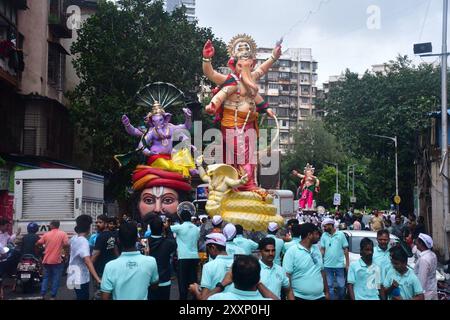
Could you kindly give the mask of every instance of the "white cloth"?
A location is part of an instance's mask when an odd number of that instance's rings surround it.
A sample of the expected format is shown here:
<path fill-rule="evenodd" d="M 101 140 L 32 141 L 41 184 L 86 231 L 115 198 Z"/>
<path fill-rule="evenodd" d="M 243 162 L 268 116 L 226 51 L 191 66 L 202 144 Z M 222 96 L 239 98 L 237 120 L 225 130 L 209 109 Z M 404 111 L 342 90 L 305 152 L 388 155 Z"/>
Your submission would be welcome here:
<path fill-rule="evenodd" d="M 393 226 L 395 223 L 396 215 L 397 214 L 393 213 L 390 215 L 390 219 Z"/>
<path fill-rule="evenodd" d="M 430 250 L 425 250 L 418 254 L 419 257 L 415 264 L 414 271 L 420 282 L 424 291 L 425 300 L 437 300 L 437 281 L 436 276 L 437 262 L 437 258 L 434 252 Z"/>
<path fill-rule="evenodd" d="M 232 223 L 228 223 L 224 228 L 222 232 L 228 241 L 230 241 L 236 236 L 236 232 L 237 232 L 236 228 Z"/>
<path fill-rule="evenodd" d="M 431 249 L 433 246 L 433 242 L 432 238 L 428 235 L 423 233 L 420 233 L 418 236 L 424 243 L 427 247 L 429 249 Z"/>
<path fill-rule="evenodd" d="M 12 237 L 9 233 L 5 232 L 6 233 L 0 232 L 0 254 L 4 254 L 5 253 L 3 248 L 7 246 L 10 243 L 14 242 L 15 238 L 16 238 L 16 234 L 13 234 Z"/>
<path fill-rule="evenodd" d="M 223 221 L 222 217 L 218 215 L 214 215 L 216 216 L 213 216 L 212 221 L 213 226 L 217 226 L 221 224 Z"/>
<path fill-rule="evenodd" d="M 268 230 L 272 232 L 276 231 L 279 228 L 277 223 L 273 222 L 270 222 L 268 226 Z"/>
<path fill-rule="evenodd" d="M 206 236 L 207 241 L 206 239 L 205 245 L 211 244 L 215 244 L 220 245 L 224 247 L 226 246 L 226 237 L 221 233 L 211 233 Z"/>
<path fill-rule="evenodd" d="M 335 225 L 335 220 L 330 218 L 325 218 L 327 219 L 324 219 L 322 223 L 322 227 L 328 224 L 332 224 Z"/>
<path fill-rule="evenodd" d="M 76 235 L 71 238 L 70 244 L 70 249 L 71 247 L 69 266 L 67 272 L 68 273 L 66 282 L 69 289 L 78 289 L 80 285 L 89 282 L 90 278 L 89 271 L 83 259 L 90 256 L 90 252 L 89 243 L 86 238 L 81 236 Z"/>

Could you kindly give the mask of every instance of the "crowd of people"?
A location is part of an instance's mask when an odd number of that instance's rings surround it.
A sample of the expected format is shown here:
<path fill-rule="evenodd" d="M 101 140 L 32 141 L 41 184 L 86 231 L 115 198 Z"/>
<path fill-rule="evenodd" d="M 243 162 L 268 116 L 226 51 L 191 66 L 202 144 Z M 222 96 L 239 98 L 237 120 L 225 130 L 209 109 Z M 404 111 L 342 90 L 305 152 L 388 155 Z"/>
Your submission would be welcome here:
<path fill-rule="evenodd" d="M 40 237 L 36 235 L 36 227 L 30 223 L 27 235 L 22 238 L 20 251 L 37 255 L 41 246 L 45 248 L 42 261 L 44 272 L 40 295 L 45 299 L 50 284 L 50 299 L 56 298 L 64 270 L 63 251 L 70 253 L 67 271 L 67 287 L 74 290 L 75 299 L 84 300 L 92 298 L 90 286 L 92 280 L 100 295 L 96 298 L 120 300 L 170 300 L 172 281 L 177 279 L 180 300 L 192 299 L 203 300 L 241 299 L 246 300 L 270 299 L 305 300 L 379 300 L 383 299 L 404 300 L 437 299 L 437 284 L 436 277 L 437 259 L 432 250 L 433 242 L 430 236 L 420 231 L 420 220 L 417 225 L 411 216 L 405 224 L 399 225 L 402 217 L 374 213 L 368 227 L 376 232 L 376 245 L 369 237 L 360 240 L 360 260 L 350 262 L 347 236 L 340 230 L 345 216 L 299 214 L 296 219 L 289 220 L 284 228 L 273 222 L 269 223 L 266 234 L 254 234 L 246 232 L 241 226 L 227 223 L 219 216 L 197 218 L 188 210 L 180 210 L 177 219 L 169 219 L 153 212 L 142 216 L 139 222 L 122 219 L 118 224 L 116 219 L 102 215 L 96 218 L 96 232 L 90 235 L 93 219 L 84 214 L 76 218 L 75 235 L 69 240 L 67 234 L 59 229 L 59 221 L 51 221 L 50 231 Z M 408 265 L 408 253 L 404 246 L 392 244 L 390 233 L 397 235 L 408 242 L 412 237 L 412 250 L 416 257 L 414 271 Z M 15 239 L 15 235 L 9 236 L 5 227 L 9 222 L 1 220 L 0 225 L 0 250 Z M 4 260 L 5 254 L 0 251 L 2 274 L 10 267 Z M 357 225 L 362 223 L 360 217 L 353 217 L 353 230 Z M 394 220 L 394 226 L 387 223 Z"/>

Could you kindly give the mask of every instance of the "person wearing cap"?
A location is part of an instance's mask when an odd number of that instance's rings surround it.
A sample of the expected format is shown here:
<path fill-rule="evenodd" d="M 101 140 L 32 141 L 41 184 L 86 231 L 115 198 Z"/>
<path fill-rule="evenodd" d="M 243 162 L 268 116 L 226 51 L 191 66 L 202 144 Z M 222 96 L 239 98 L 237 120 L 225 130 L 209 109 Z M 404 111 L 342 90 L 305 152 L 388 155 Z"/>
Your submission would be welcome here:
<path fill-rule="evenodd" d="M 210 233 L 222 233 L 222 228 L 223 220 L 221 216 L 219 215 L 214 215 L 211 222 L 213 227 L 213 228 Z"/>
<path fill-rule="evenodd" d="M 418 259 L 415 264 L 414 268 L 414 272 L 418 278 L 424 290 L 424 294 L 425 300 L 437 300 L 437 282 L 436 275 L 437 263 L 437 259 L 436 255 L 432 250 L 433 244 L 433 240 L 428 234 L 420 233 L 415 241 L 415 243 L 419 252 L 418 255 Z"/>
<path fill-rule="evenodd" d="M 243 227 L 240 225 L 235 225 L 236 229 L 236 236 L 233 241 L 235 244 L 243 250 L 243 254 L 247 255 L 251 255 L 253 251 L 257 250 L 258 248 L 258 243 L 250 239 L 245 238 L 243 235 Z"/>
<path fill-rule="evenodd" d="M 300 241 L 300 224 L 293 224 L 291 228 L 291 237 L 292 235 L 291 241 L 287 242 L 285 242 L 282 249 L 282 253 L 285 254 L 290 247 L 297 245 Z"/>
<path fill-rule="evenodd" d="M 270 222 L 268 226 L 268 232 L 267 237 L 272 238 L 275 240 L 275 244 L 276 250 L 274 263 L 281 266 L 281 255 L 282 249 L 284 245 L 284 241 L 276 236 L 277 232 L 278 232 L 279 228 L 278 224 L 274 222 Z"/>
<path fill-rule="evenodd" d="M 279 300 L 265 285 L 260 282 L 260 277 L 261 267 L 258 259 L 251 255 L 241 255 L 236 257 L 232 265 L 231 273 L 228 273 L 222 283 L 227 284 L 232 282 L 234 286 L 230 288 L 228 292 L 222 292 L 211 295 L 208 299 L 209 300 Z M 221 290 L 218 287 L 217 290 Z"/>
<path fill-rule="evenodd" d="M 178 273 L 179 299 L 183 301 L 187 299 L 189 285 L 197 282 L 197 269 L 199 262 L 198 247 L 198 243 L 200 235 L 200 228 L 195 225 L 191 222 L 191 212 L 188 210 L 181 210 L 180 215 L 182 223 L 178 225 L 172 225 L 170 228 L 172 232 L 176 235 L 177 250 L 178 256 Z"/>
<path fill-rule="evenodd" d="M 345 270 L 348 270 L 349 266 L 349 257 L 348 242 L 344 233 L 341 231 L 336 230 L 333 219 L 328 218 L 322 222 L 322 226 L 324 229 L 320 242 L 321 251 L 324 258 L 324 269 L 327 276 L 327 282 L 329 287 L 330 297 L 333 300 L 340 300 L 344 299 L 345 289 Z M 334 287 L 333 287 L 335 280 L 337 283 L 338 296 L 336 297 L 334 293 Z"/>
<path fill-rule="evenodd" d="M 360 245 L 360 250 L 361 258 L 358 260 L 351 263 L 348 273 L 348 289 L 351 300 L 380 300 L 383 293 L 381 289 L 381 267 L 373 263 L 373 252 L 374 246 L 373 241 L 366 237 L 361 240 Z"/>
<path fill-rule="evenodd" d="M 301 241 L 296 245 L 289 248 L 284 257 L 283 265 L 283 269 L 286 273 L 288 277 L 296 300 L 322 300 L 329 299 L 329 293 L 326 274 L 323 270 L 323 266 L 321 256 L 314 247 L 318 242 L 320 238 L 320 234 L 317 227 L 310 223 L 305 223 L 300 226 L 300 231 Z"/>
<path fill-rule="evenodd" d="M 289 300 L 295 300 L 288 278 L 282 267 L 273 263 L 275 255 L 275 239 L 266 237 L 262 239 L 259 243 L 259 248 L 261 256 L 260 262 L 261 268 L 261 277 L 260 281 L 273 293 L 280 299 L 281 295 L 281 290 L 283 290 L 285 297 Z"/>
<path fill-rule="evenodd" d="M 382 280 L 392 266 L 391 262 L 389 248 L 390 250 L 390 232 L 386 229 L 377 231 L 377 239 L 378 245 L 374 248 L 373 253 L 373 262 L 381 268 L 381 274 Z"/>
<path fill-rule="evenodd" d="M 196 283 L 190 285 L 189 289 L 195 296 L 199 300 L 205 300 L 213 294 L 224 291 L 226 292 L 230 290 L 229 283 L 223 282 L 226 275 L 231 269 L 233 262 L 233 256 L 227 254 L 226 247 L 226 237 L 221 233 L 212 233 L 206 236 L 206 249 L 208 254 L 212 259 L 203 266 L 201 278 L 200 286 Z"/>
<path fill-rule="evenodd" d="M 409 268 L 407 264 L 408 256 L 404 249 L 400 246 L 395 246 L 390 249 L 391 255 L 392 268 L 387 273 L 383 280 L 383 286 L 384 296 L 391 300 L 424 300 L 424 292 L 421 284 L 414 271 Z"/>
<path fill-rule="evenodd" d="M 237 233 L 236 228 L 232 223 L 228 223 L 223 229 L 223 233 L 226 238 L 226 250 L 227 254 L 231 256 L 233 259 L 235 254 L 245 254 L 244 250 L 233 242 L 234 239 Z"/>

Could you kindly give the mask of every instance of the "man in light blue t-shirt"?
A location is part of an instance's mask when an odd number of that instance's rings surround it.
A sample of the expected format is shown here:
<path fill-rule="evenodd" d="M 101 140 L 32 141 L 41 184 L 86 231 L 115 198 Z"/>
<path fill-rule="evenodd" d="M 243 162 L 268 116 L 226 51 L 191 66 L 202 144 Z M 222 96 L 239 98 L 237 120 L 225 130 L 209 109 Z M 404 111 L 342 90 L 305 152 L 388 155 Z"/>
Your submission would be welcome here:
<path fill-rule="evenodd" d="M 201 278 L 200 287 L 197 283 L 191 284 L 189 288 L 190 292 L 194 294 L 197 300 L 205 300 L 213 294 L 224 291 L 226 292 L 230 290 L 231 286 L 224 287 L 223 281 L 226 275 L 231 269 L 233 262 L 233 257 L 226 252 L 226 237 L 221 233 L 212 233 L 207 235 L 205 244 L 208 255 L 212 260 L 208 262 L 203 266 Z"/>
<path fill-rule="evenodd" d="M 317 227 L 310 223 L 305 223 L 300 226 L 301 241 L 295 246 L 289 248 L 284 257 L 283 264 L 283 268 L 288 277 L 296 300 L 324 300 L 329 298 L 329 295 L 326 276 L 322 269 L 322 262 L 319 255 L 314 252 L 314 247 L 321 237 Z"/>
<path fill-rule="evenodd" d="M 237 232 L 236 227 L 231 223 L 229 223 L 224 227 L 222 232 L 226 239 L 226 250 L 227 254 L 231 256 L 233 259 L 235 254 L 245 254 L 244 249 L 239 246 L 233 242 Z"/>
<path fill-rule="evenodd" d="M 392 266 L 385 276 L 383 282 L 384 296 L 391 300 L 424 300 L 424 291 L 419 280 L 412 269 L 409 268 L 407 264 L 408 257 L 402 246 L 397 246 L 390 249 Z"/>
<path fill-rule="evenodd" d="M 258 248 L 258 243 L 257 243 L 250 239 L 245 238 L 243 235 L 243 227 L 240 225 L 235 225 L 236 229 L 236 236 L 233 241 L 234 243 L 242 249 L 245 255 L 251 255 L 253 251 L 257 250 Z"/>
<path fill-rule="evenodd" d="M 373 260 L 374 243 L 368 238 L 363 238 L 360 243 L 360 250 L 361 258 L 350 265 L 347 278 L 349 293 L 351 300 L 378 300 L 382 297 L 381 282 L 381 269 Z"/>
<path fill-rule="evenodd" d="M 175 225 L 171 226 L 171 230 L 176 237 L 178 258 L 178 278 L 179 294 L 180 300 L 187 300 L 188 290 L 190 284 L 197 282 L 197 270 L 199 262 L 198 247 L 198 242 L 200 235 L 200 228 L 195 225 L 191 222 L 191 212 L 185 209 L 180 211 L 180 217 L 183 222 L 179 225 Z"/>
<path fill-rule="evenodd" d="M 281 266 L 281 257 L 282 249 L 284 245 L 284 241 L 276 236 L 277 232 L 278 232 L 279 228 L 278 224 L 274 222 L 270 222 L 268 226 L 268 232 L 267 237 L 272 238 L 275 240 L 276 248 L 275 258 L 274 263 Z"/>
<path fill-rule="evenodd" d="M 282 251 L 282 253 L 285 254 L 291 246 L 293 246 L 297 245 L 300 241 L 300 225 L 298 224 L 293 224 L 291 228 L 291 234 L 292 238 L 291 241 L 287 242 L 285 242 Z"/>
<path fill-rule="evenodd" d="M 119 257 L 107 263 L 103 273 L 101 282 L 102 300 L 112 300 L 147 300 L 148 290 L 149 285 L 156 289 L 158 285 L 159 278 L 156 260 L 152 257 L 142 255 L 139 251 L 137 251 L 135 245 L 137 241 L 137 226 L 133 223 L 121 224 L 119 231 L 119 238 L 123 251 Z"/>
<path fill-rule="evenodd" d="M 348 270 L 349 266 L 349 259 L 348 242 L 344 233 L 335 229 L 335 223 L 334 219 L 328 218 L 321 222 L 325 232 L 322 235 L 320 242 L 321 251 L 324 258 L 324 269 L 327 276 L 327 282 L 329 287 L 330 297 L 333 300 L 343 300 L 345 293 L 345 270 Z M 333 285 L 336 280 L 337 284 L 337 288 L 338 294 L 336 298 Z"/>
<path fill-rule="evenodd" d="M 227 292 L 223 292 L 215 294 L 209 297 L 208 300 L 260 300 L 277 299 L 277 297 L 260 282 L 260 273 L 261 269 L 259 261 L 254 256 L 248 255 L 243 255 L 241 256 L 236 256 L 235 260 L 232 266 L 232 276 L 223 280 L 223 284 L 228 285 L 232 279 L 232 281 L 234 286 Z"/>
<path fill-rule="evenodd" d="M 259 243 L 259 247 L 261 256 L 260 262 L 261 268 L 261 282 L 273 293 L 279 298 L 281 298 L 282 289 L 287 300 L 294 300 L 294 296 L 292 290 L 290 286 L 289 280 L 285 272 L 282 267 L 274 263 L 275 251 L 275 239 L 266 237 L 262 239 Z"/>

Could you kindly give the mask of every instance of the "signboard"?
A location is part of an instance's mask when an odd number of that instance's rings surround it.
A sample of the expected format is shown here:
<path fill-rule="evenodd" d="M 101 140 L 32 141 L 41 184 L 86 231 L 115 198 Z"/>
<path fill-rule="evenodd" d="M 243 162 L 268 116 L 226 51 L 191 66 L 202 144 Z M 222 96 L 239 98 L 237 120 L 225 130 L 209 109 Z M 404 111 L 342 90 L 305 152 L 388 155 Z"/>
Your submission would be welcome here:
<path fill-rule="evenodd" d="M 350 197 L 350 203 L 356 203 L 356 197 Z"/>
<path fill-rule="evenodd" d="M 398 205 L 399 203 L 400 205 L 401 200 L 400 196 L 396 195 L 394 198 L 394 203 Z"/>
<path fill-rule="evenodd" d="M 333 205 L 338 206 L 341 204 L 341 194 L 337 193 L 335 193 L 333 199 Z"/>

